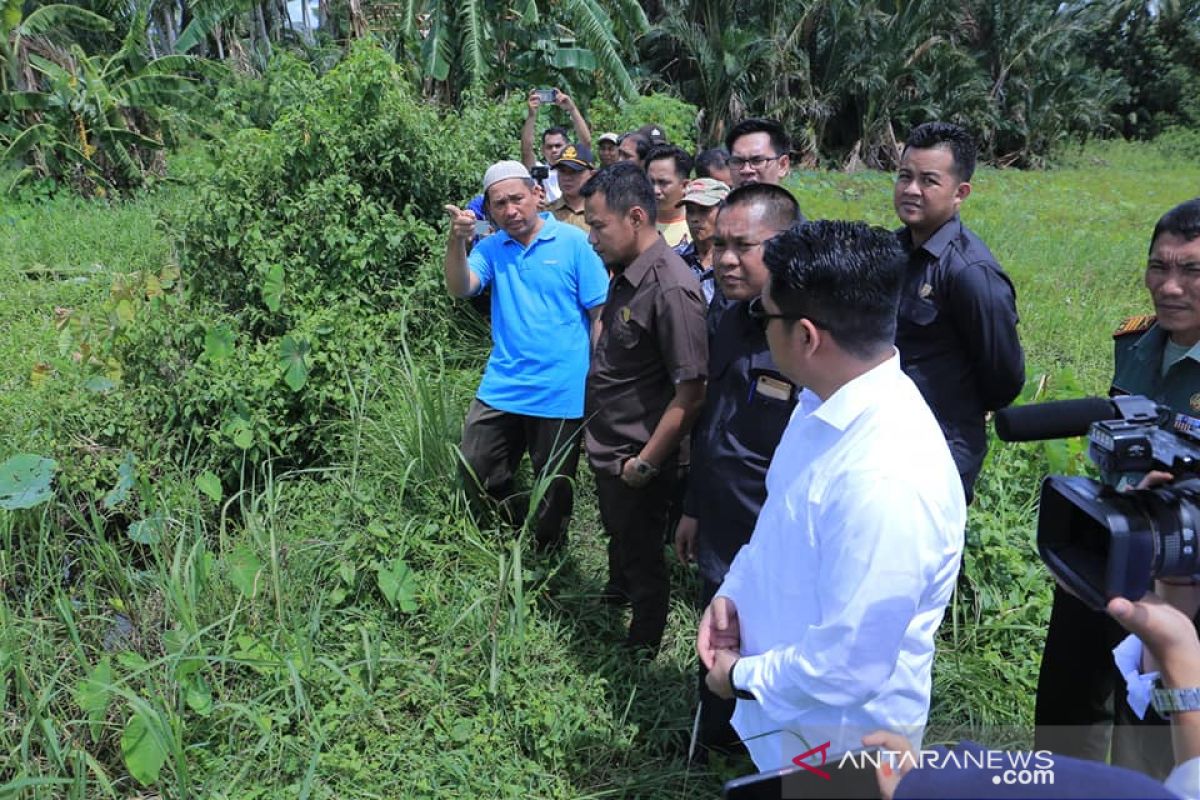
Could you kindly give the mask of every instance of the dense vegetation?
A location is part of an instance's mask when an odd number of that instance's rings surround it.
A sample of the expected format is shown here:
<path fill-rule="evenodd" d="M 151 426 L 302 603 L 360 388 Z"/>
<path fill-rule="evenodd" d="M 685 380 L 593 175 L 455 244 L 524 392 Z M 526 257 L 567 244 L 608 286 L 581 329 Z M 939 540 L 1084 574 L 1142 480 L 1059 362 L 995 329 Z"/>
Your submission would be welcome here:
<path fill-rule="evenodd" d="M 209 123 L 214 104 L 204 101 L 229 82 L 223 75 L 262 75 L 273 56 L 292 51 L 323 73 L 344 56 L 353 40 L 372 37 L 394 56 L 414 94 L 448 107 L 471 108 L 478 100 L 521 96 L 532 85 L 558 85 L 599 118 L 652 90 L 674 94 L 700 111 L 675 135 L 687 141 L 718 143 L 731 120 L 752 114 L 779 117 L 794 132 L 799 158 L 809 165 L 893 167 L 903 135 L 913 125 L 935 117 L 960 122 L 977 132 L 986 158 L 1000 165 L 1042 166 L 1064 142 L 1117 135 L 1141 138 L 1200 124 L 1200 0 L 1034 0 L 937 2 L 933 0 L 832 0 L 721 2 L 710 0 L 610 0 L 546 2 L 329 0 L 299 2 L 301 19 L 291 20 L 285 0 L 139 0 L 131 5 L 91 0 L 68 4 L 5 0 L 0 25 L 0 161 L 20 157 L 33 175 L 55 177 L 90 195 L 139 186 L 162 170 L 161 151 L 180 131 Z M 261 126 L 263 107 L 245 109 Z"/>
<path fill-rule="evenodd" d="M 780 114 L 793 126 L 808 162 L 887 164 L 906 125 L 936 114 L 971 122 L 998 163 L 1038 163 L 1052 153 L 1063 168 L 1042 174 L 983 170 L 967 214 L 1016 280 L 1030 367 L 1029 397 L 1102 392 L 1108 372 L 1107 331 L 1119 316 L 1146 308 L 1138 271 L 1153 218 L 1197 187 L 1196 3 L 1013 3 L 1019 14 L 965 1 L 944 15 L 925 2 L 749 4 L 595 2 L 321 3 L 321 30 L 292 31 L 283 3 L 152 0 L 49 5 L 11 0 L 0 5 L 0 180 L 17 188 L 0 206 L 0 754 L 0 797 L 433 797 L 680 797 L 715 794 L 720 776 L 685 766 L 693 697 L 691 574 L 677 567 L 669 639 L 655 663 L 633 666 L 615 648 L 624 620 L 597 605 L 605 562 L 587 474 L 567 559 L 532 561 L 524 536 L 476 526 L 452 482 L 461 417 L 487 351 L 485 325 L 440 290 L 441 204 L 467 200 L 489 160 L 515 155 L 526 87 L 557 83 L 586 103 L 596 130 L 623 130 L 652 119 L 685 144 L 706 142 L 743 111 Z M 1040 473 L 1082 469 L 1077 444 L 996 448 L 972 509 L 966 574 L 942 633 L 933 709 L 941 736 L 968 730 L 996 745 L 1026 740 L 1049 583 L 1030 546 L 1034 486 Z M 888 175 L 800 172 L 794 186 L 807 214 L 891 222 Z M 1062 148 L 1065 137 L 1112 133 L 1158 137 L 1154 144 Z"/>

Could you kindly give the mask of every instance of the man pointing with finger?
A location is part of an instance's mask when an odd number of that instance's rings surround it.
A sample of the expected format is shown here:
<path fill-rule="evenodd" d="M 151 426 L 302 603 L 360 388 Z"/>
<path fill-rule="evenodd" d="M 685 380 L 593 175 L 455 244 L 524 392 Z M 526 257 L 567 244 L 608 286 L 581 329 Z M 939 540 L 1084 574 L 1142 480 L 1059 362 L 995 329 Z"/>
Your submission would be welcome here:
<path fill-rule="evenodd" d="M 528 450 L 535 476 L 554 476 L 536 512 L 535 545 L 544 552 L 562 548 L 573 505 L 571 481 L 577 464 L 592 324 L 597 320 L 607 293 L 608 274 L 582 231 L 538 211 L 539 198 L 528 169 L 517 161 L 501 161 L 488 168 L 483 181 L 484 209 L 499 232 L 480 241 L 467 256 L 466 246 L 476 234 L 474 213 L 447 205 L 452 224 L 444 263 L 446 287 L 453 297 L 471 297 L 490 286 L 493 347 L 479 389 L 468 410 L 461 447 L 468 493 L 478 513 L 486 496 L 496 503 L 507 520 L 519 526 L 527 516 L 522 497 L 513 494 L 513 477 L 524 453 Z"/>

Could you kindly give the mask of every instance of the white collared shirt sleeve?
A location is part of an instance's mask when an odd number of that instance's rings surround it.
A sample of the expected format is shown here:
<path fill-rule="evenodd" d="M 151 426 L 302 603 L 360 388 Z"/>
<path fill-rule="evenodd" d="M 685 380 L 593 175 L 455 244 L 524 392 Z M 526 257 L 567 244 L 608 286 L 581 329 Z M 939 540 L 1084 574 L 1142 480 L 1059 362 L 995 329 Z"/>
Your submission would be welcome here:
<path fill-rule="evenodd" d="M 820 502 L 812 526 L 820 554 L 815 624 L 809 625 L 798 642 L 741 658 L 737 672 L 739 687 L 754 693 L 766 715 L 781 719 L 793 717 L 817 703 L 832 707 L 860 706 L 874 698 L 896 670 L 902 643 L 922 607 L 928 607 L 930 591 L 948 592 L 958 565 L 954 554 L 961 549 L 961 537 L 946 534 L 962 523 L 944 518 L 944 510 L 928 502 L 912 481 L 864 470 L 839 483 Z M 732 586 L 723 586 L 721 593 L 737 597 L 736 575 Z"/>
<path fill-rule="evenodd" d="M 1186 800 L 1200 800 L 1200 757 L 1195 757 L 1176 766 L 1172 771 L 1164 783 L 1165 788 L 1177 796 Z"/>
<path fill-rule="evenodd" d="M 1145 719 L 1146 709 L 1150 706 L 1154 685 L 1159 677 L 1159 672 L 1140 673 L 1144 647 L 1139 639 L 1131 634 L 1119 643 L 1112 651 L 1115 664 L 1126 683 L 1128 705 L 1139 719 Z"/>

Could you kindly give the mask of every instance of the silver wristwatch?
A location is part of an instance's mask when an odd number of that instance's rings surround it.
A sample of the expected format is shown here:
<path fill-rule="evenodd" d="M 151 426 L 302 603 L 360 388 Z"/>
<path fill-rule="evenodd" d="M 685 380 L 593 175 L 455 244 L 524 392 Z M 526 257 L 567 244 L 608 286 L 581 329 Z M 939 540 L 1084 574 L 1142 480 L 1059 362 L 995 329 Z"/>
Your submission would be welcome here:
<path fill-rule="evenodd" d="M 1200 687 L 1171 689 L 1163 688 L 1160 681 L 1156 681 L 1152 694 L 1152 704 L 1156 712 L 1164 718 L 1169 718 L 1171 714 L 1179 712 L 1200 711 Z"/>

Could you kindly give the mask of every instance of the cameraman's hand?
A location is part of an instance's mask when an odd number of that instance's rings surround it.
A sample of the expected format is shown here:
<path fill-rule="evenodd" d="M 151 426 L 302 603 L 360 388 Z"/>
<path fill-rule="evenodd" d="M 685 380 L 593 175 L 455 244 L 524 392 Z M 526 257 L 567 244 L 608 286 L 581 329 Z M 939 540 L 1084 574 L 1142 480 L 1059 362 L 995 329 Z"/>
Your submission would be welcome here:
<path fill-rule="evenodd" d="M 1137 490 L 1147 489 L 1166 484 L 1174 480 L 1173 474 L 1165 471 L 1152 470 L 1145 474 L 1136 486 Z"/>
<path fill-rule="evenodd" d="M 1107 606 L 1108 613 L 1124 627 L 1140 639 L 1149 658 L 1144 659 L 1143 671 L 1161 671 L 1163 682 L 1168 686 L 1181 687 L 1200 686 L 1200 640 L 1197 636 L 1192 618 L 1200 604 L 1200 586 L 1194 584 L 1170 585 L 1157 582 L 1155 592 L 1148 592 L 1136 603 L 1121 597 L 1112 599 Z M 1158 592 L 1166 594 L 1171 602 L 1161 596 Z"/>
<path fill-rule="evenodd" d="M 447 205 L 443 208 L 451 220 L 450 240 L 465 243 L 472 241 L 475 235 L 476 218 L 473 212 L 461 209 L 453 205 Z"/>

